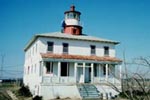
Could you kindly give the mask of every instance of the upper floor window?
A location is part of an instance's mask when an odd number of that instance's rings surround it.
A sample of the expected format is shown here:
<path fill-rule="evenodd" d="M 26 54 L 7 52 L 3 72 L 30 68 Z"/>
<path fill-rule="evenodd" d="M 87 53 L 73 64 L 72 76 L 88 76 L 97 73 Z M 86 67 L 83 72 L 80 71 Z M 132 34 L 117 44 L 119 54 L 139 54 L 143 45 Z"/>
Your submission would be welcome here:
<path fill-rule="evenodd" d="M 48 45 L 47 51 L 53 52 L 53 47 L 54 43 L 52 42 L 47 42 L 47 47 Z"/>
<path fill-rule="evenodd" d="M 104 49 L 104 56 L 109 56 L 109 47 L 105 46 Z"/>
<path fill-rule="evenodd" d="M 69 47 L 68 43 L 63 43 L 63 53 L 68 54 L 68 45 Z"/>
<path fill-rule="evenodd" d="M 91 45 L 91 55 L 95 55 L 96 53 L 96 46 L 95 45 Z"/>

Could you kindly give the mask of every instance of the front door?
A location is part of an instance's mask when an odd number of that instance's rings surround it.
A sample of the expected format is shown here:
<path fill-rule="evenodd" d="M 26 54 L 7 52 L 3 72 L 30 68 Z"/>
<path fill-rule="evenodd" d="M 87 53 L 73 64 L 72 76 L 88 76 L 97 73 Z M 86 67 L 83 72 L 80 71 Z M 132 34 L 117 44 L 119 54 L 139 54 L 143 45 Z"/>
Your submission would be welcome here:
<path fill-rule="evenodd" d="M 77 67 L 77 82 L 82 83 L 84 82 L 83 71 L 83 67 Z"/>
<path fill-rule="evenodd" d="M 85 83 L 87 83 L 91 82 L 91 68 L 89 67 L 85 67 Z"/>

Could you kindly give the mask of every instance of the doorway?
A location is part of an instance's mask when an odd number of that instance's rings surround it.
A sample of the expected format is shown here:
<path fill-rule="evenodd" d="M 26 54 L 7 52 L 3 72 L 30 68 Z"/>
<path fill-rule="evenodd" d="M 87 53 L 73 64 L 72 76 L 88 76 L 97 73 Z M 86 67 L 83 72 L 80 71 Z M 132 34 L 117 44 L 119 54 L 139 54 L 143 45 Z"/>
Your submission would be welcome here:
<path fill-rule="evenodd" d="M 67 62 L 61 62 L 61 76 L 69 76 L 69 67 Z"/>
<path fill-rule="evenodd" d="M 77 82 L 79 83 L 83 83 L 84 82 L 83 73 L 83 67 L 77 67 Z"/>
<path fill-rule="evenodd" d="M 91 81 L 91 67 L 85 67 L 85 83 L 90 83 Z"/>

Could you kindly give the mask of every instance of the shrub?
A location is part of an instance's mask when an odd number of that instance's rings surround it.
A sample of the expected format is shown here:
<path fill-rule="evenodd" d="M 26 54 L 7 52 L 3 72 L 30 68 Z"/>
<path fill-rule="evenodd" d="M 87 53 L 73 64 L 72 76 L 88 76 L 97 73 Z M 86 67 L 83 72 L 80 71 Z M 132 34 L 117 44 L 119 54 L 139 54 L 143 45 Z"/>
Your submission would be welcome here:
<path fill-rule="evenodd" d="M 119 96 L 123 98 L 127 98 L 127 96 L 125 94 L 129 95 L 130 93 L 130 91 L 126 91 L 124 92 L 120 92 Z"/>
<path fill-rule="evenodd" d="M 32 96 L 32 95 L 28 87 L 29 86 L 23 86 L 18 90 L 18 94 L 21 96 L 29 97 Z"/>

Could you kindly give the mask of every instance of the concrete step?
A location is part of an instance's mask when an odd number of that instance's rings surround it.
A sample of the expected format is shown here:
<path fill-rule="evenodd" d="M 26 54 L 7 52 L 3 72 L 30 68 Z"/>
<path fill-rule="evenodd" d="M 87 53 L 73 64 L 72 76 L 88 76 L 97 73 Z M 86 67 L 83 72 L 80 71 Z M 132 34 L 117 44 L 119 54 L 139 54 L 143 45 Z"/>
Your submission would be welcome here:
<path fill-rule="evenodd" d="M 85 100 L 87 99 L 88 100 L 93 100 L 101 98 L 100 97 L 99 92 L 95 86 L 90 84 L 83 84 L 81 85 L 77 85 L 79 92 L 81 97 Z"/>

